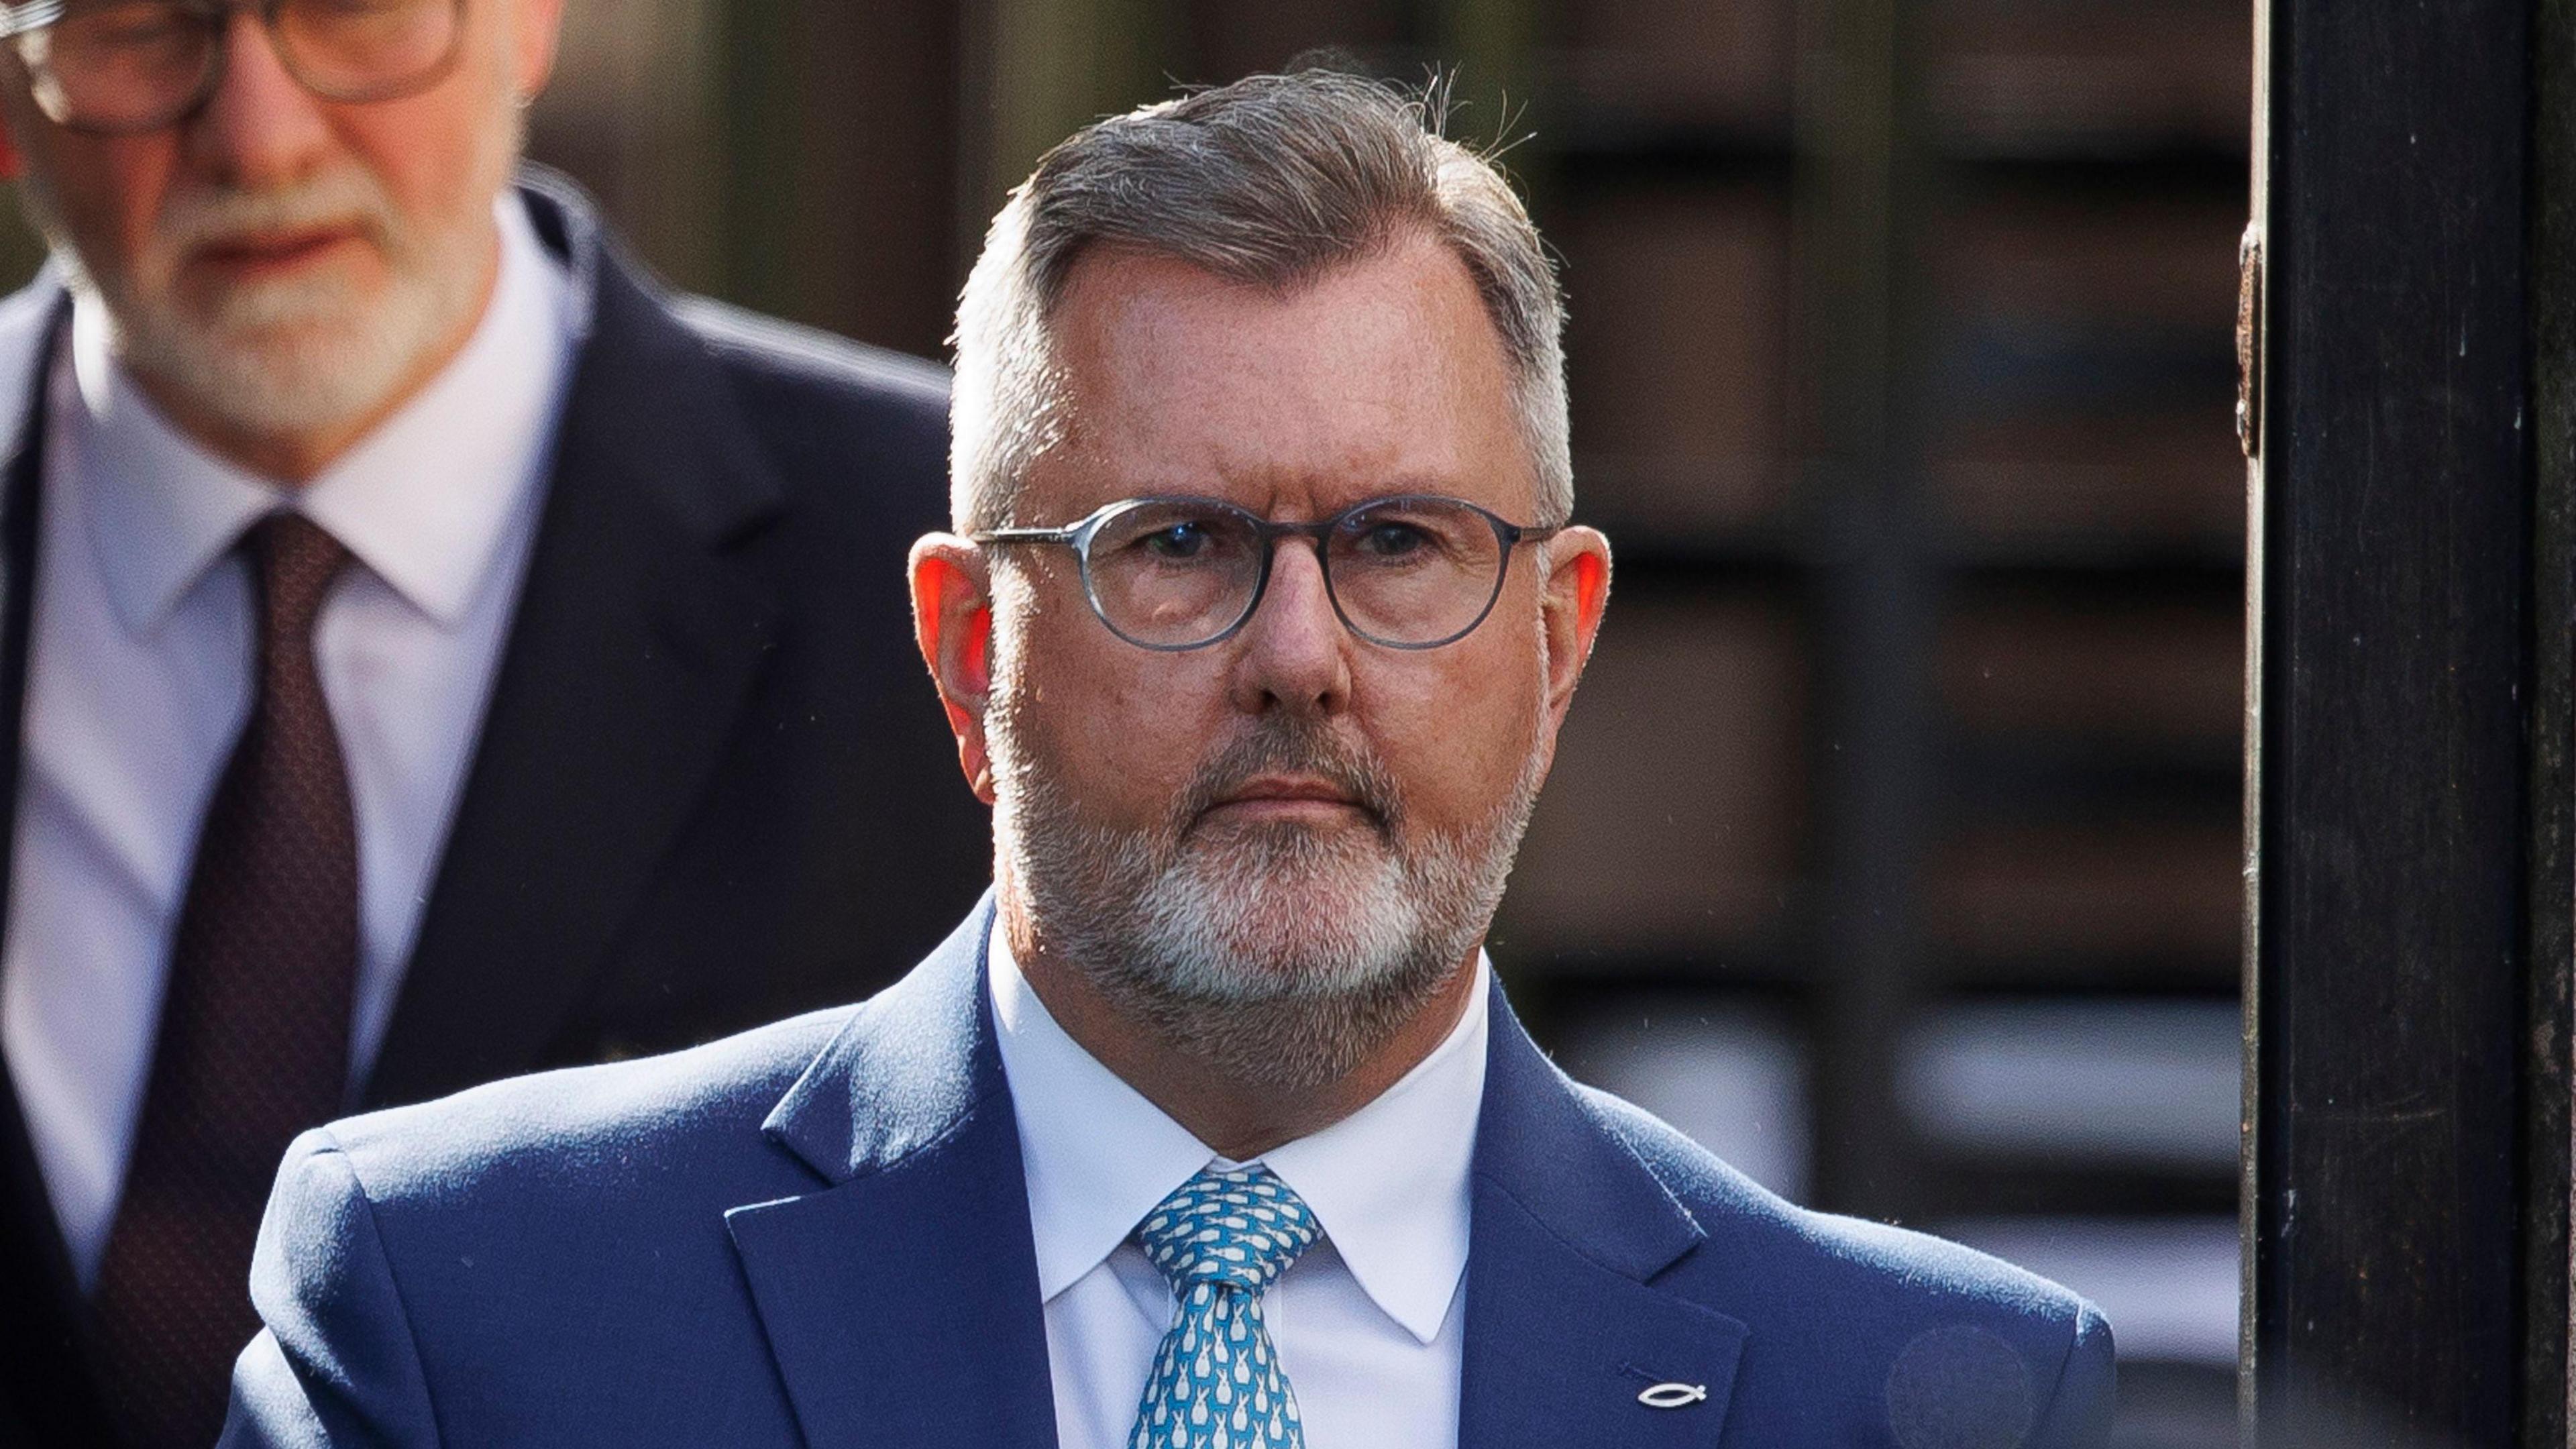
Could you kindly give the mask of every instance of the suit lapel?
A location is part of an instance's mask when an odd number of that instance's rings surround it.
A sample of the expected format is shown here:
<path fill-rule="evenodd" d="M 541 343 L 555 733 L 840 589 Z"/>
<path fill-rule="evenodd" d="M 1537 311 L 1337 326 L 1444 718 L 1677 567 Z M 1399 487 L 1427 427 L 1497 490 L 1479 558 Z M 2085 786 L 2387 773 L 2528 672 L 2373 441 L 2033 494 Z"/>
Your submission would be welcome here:
<path fill-rule="evenodd" d="M 1540 1055 L 1496 992 L 1484 1105 L 1478 1127 L 1466 1309 L 1460 1441 L 1466 1447 L 1716 1446 L 1747 1328 L 1734 1319 L 1651 1286 L 1656 1275 L 1699 1247 L 1703 1231 L 1630 1149 L 1609 1133 L 1565 1078 Z M 1675 1405 L 1657 1408 L 1639 1396 L 1669 1384 L 1657 1395 Z"/>
<path fill-rule="evenodd" d="M 416 1099 L 534 1066 L 593 974 L 710 775 L 782 621 L 782 602 L 738 546 L 780 510 L 783 498 L 706 350 L 623 265 L 571 202 L 531 189 L 531 210 L 591 280 L 592 318 L 563 409 L 549 494 L 489 709 L 385 1043 L 364 1096 L 370 1105 Z"/>
<path fill-rule="evenodd" d="M 807 1440 L 818 1448 L 886 1443 L 1038 1449 L 1055 1443 L 1047 1352 L 1018 1138 L 982 984 L 991 899 L 914 974 L 860 1011 L 775 1110 L 763 1130 L 814 1169 L 823 1186 L 809 1194 L 737 1208 L 725 1215 L 775 1359 Z M 1739 1321 L 1651 1286 L 1653 1278 L 1701 1245 L 1700 1227 L 1534 1048 L 1497 992 L 1474 1181 L 1459 1443 L 1467 1449 L 1597 1449 L 1608 1444 L 1703 1449 L 1719 1444 L 1746 1329 Z M 1640 1397 L 1664 1385 L 1676 1407 L 1654 1407 Z"/>
<path fill-rule="evenodd" d="M 772 1351 L 807 1442 L 816 1449 L 883 1444 L 1040 1449 L 1055 1444 L 1048 1358 L 1017 1131 L 982 984 L 985 934 L 992 917 L 991 898 L 919 970 L 862 1009 L 772 1114 L 763 1131 L 812 1166 L 827 1185 L 806 1195 L 733 1209 L 726 1217 Z"/>
<path fill-rule="evenodd" d="M 0 1303 L 10 1306 L 0 1317 L 0 1442 L 65 1443 L 104 1442 L 108 1427 L 81 1349 L 82 1309 L 74 1276 L 9 1071 L 0 1068 Z M 0 799 L 8 805 L 0 823 L 15 821 L 33 603 L 50 362 L 70 309 L 67 292 L 56 299 L 36 345 L 21 422 L 0 471 Z M 0 828 L 0 919 L 4 919 L 15 831 Z"/>

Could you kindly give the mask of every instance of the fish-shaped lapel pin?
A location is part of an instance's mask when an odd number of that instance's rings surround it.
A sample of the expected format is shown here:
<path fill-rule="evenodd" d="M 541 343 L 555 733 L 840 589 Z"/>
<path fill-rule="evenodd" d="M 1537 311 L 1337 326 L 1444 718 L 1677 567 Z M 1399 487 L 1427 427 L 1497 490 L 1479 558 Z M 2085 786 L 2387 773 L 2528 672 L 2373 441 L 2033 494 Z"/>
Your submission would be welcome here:
<path fill-rule="evenodd" d="M 1705 1385 L 1669 1381 L 1656 1384 L 1640 1392 L 1636 1398 L 1640 1404 L 1659 1409 L 1677 1409 L 1707 1400 L 1708 1392 Z"/>

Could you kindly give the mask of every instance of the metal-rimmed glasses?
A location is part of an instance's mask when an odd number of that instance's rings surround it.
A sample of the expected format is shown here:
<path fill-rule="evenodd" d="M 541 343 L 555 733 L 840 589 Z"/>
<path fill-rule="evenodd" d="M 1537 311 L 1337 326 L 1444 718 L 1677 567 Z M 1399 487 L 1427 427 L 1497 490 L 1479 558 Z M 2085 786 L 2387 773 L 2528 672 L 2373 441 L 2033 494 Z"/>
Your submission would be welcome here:
<path fill-rule="evenodd" d="M 450 71 L 461 47 L 466 0 L 34 0 L 0 7 L 0 33 L 28 69 L 35 100 L 48 118 L 71 130 L 100 135 L 137 135 L 177 123 L 201 110 L 221 83 L 227 51 L 224 35 L 237 10 L 258 15 L 285 70 L 310 93 L 330 101 L 375 103 L 423 91 Z"/>
<path fill-rule="evenodd" d="M 1145 649 L 1179 652 L 1219 643 L 1241 629 L 1260 605 L 1280 539 L 1305 538 L 1314 542 L 1328 597 L 1342 623 L 1361 639 L 1390 648 L 1422 651 L 1454 642 L 1477 628 L 1495 605 L 1516 545 L 1552 538 L 1562 526 L 1522 527 L 1464 500 L 1436 495 L 1398 495 L 1362 501 L 1318 522 L 1274 522 L 1221 499 L 1150 496 L 1113 502 L 1070 526 L 998 528 L 970 535 L 980 544 L 1060 544 L 1076 551 L 1087 598 L 1100 621 L 1120 638 Z"/>

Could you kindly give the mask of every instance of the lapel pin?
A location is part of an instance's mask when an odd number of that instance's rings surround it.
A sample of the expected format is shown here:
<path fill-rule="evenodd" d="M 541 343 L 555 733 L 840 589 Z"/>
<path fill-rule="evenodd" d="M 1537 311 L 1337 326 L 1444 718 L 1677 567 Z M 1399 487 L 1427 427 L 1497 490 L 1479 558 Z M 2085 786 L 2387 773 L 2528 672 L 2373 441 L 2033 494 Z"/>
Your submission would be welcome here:
<path fill-rule="evenodd" d="M 1662 1382 L 1654 1385 L 1640 1392 L 1637 1397 L 1639 1403 L 1659 1409 L 1676 1409 L 1704 1401 L 1707 1397 L 1707 1386 L 1675 1382 Z"/>

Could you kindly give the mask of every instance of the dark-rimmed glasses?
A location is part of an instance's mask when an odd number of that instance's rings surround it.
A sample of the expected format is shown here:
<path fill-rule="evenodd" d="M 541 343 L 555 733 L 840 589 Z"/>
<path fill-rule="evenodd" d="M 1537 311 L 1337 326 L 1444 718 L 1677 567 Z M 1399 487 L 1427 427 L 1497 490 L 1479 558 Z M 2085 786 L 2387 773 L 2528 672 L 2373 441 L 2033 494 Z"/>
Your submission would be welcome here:
<path fill-rule="evenodd" d="M 1315 544 L 1328 596 L 1342 623 L 1361 638 L 1393 649 L 1421 650 L 1456 642 L 1481 624 L 1499 596 L 1512 552 L 1519 544 L 1553 537 L 1561 526 L 1521 527 L 1465 500 L 1435 495 L 1403 495 L 1367 500 L 1317 522 L 1272 522 L 1227 501 L 1187 497 L 1150 497 L 1113 502 L 1076 523 L 1056 528 L 1001 528 L 970 535 L 979 544 L 1064 544 L 1077 552 L 1087 599 L 1103 624 L 1125 641 L 1151 650 L 1180 651 L 1216 644 L 1240 630 L 1260 605 L 1279 540 L 1304 537 Z"/>
<path fill-rule="evenodd" d="M 47 117 L 70 130 L 103 135 L 135 135 L 175 124 L 203 108 L 221 82 L 227 51 L 224 35 L 237 9 L 258 15 L 284 68 L 306 90 L 328 101 L 369 102 L 396 99 L 426 89 L 451 70 L 460 48 L 465 0 L 33 0 L 0 7 L 0 32 L 29 71 L 34 98 Z"/>

